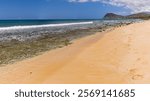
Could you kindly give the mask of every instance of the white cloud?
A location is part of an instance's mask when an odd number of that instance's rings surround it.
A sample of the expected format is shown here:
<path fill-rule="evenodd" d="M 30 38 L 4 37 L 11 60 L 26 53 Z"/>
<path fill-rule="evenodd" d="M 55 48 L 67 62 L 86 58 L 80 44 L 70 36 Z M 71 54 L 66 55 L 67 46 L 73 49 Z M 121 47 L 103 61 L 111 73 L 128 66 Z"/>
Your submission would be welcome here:
<path fill-rule="evenodd" d="M 82 3 L 87 2 L 99 2 L 115 6 L 128 8 L 129 9 L 133 12 L 131 13 L 144 12 L 150 12 L 150 0 L 69 0 L 69 2 L 78 2 Z"/>

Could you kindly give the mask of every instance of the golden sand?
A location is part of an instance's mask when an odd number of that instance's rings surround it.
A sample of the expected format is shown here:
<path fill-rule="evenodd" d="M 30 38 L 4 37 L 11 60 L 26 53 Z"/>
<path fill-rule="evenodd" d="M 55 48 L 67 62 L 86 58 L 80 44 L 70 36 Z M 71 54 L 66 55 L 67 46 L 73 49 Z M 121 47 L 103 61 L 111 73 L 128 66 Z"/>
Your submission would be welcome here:
<path fill-rule="evenodd" d="M 108 32 L 102 36 L 102 33 L 97 33 L 93 35 L 79 39 L 75 41 L 69 46 L 62 48 L 46 52 L 42 55 L 13 64 L 5 66 L 0 68 L 0 83 L 32 83 L 36 84 L 47 83 L 53 84 L 57 83 L 62 84 L 90 84 L 95 83 L 93 84 L 105 83 L 114 84 L 134 83 L 150 83 L 150 21 L 144 21 L 146 22 L 137 23 L 130 25 L 118 28 L 112 31 Z"/>

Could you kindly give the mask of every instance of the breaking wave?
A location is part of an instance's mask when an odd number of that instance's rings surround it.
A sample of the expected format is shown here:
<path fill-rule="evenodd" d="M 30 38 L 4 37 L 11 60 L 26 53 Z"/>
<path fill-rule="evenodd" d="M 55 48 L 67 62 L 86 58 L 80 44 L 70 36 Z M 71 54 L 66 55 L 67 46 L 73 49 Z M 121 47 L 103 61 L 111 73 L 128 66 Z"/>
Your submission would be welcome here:
<path fill-rule="evenodd" d="M 43 28 L 52 27 L 59 27 L 64 26 L 77 25 L 91 24 L 93 24 L 93 22 L 91 21 L 89 22 L 82 22 L 72 23 L 68 23 L 56 24 L 52 24 L 38 25 L 34 25 L 22 26 L 18 26 L 4 27 L 0 27 L 0 31 L 5 31 L 12 30 L 25 29 L 39 28 Z"/>

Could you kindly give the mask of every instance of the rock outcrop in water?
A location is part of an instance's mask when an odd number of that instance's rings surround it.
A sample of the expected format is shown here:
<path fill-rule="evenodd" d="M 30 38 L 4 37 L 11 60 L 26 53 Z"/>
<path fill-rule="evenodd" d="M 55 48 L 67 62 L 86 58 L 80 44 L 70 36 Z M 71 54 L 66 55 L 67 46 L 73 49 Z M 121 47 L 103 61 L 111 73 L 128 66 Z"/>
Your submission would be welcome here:
<path fill-rule="evenodd" d="M 148 12 L 141 12 L 143 13 L 138 13 L 126 16 L 119 15 L 112 13 L 107 13 L 103 18 L 103 19 L 107 19 L 111 20 L 116 19 L 150 19 L 150 13 Z"/>

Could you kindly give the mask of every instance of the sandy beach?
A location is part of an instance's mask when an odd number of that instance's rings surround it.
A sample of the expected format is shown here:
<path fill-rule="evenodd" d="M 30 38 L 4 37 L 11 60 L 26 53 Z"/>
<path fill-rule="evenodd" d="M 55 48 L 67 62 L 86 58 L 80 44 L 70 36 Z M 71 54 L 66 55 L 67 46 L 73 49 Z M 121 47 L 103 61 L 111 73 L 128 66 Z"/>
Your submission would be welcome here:
<path fill-rule="evenodd" d="M 102 84 L 106 83 L 111 84 L 123 84 L 146 83 L 150 83 L 150 53 L 149 55 L 150 49 L 150 21 L 145 21 L 143 22 L 137 23 L 117 28 L 114 30 L 103 33 L 98 32 L 98 33 L 75 40 L 71 45 L 61 48 L 49 51 L 41 55 L 31 58 L 5 66 L 0 67 L 0 83 L 4 83 L 4 84 L 8 83 L 19 84 L 27 83 L 34 84 L 73 84 Z"/>

